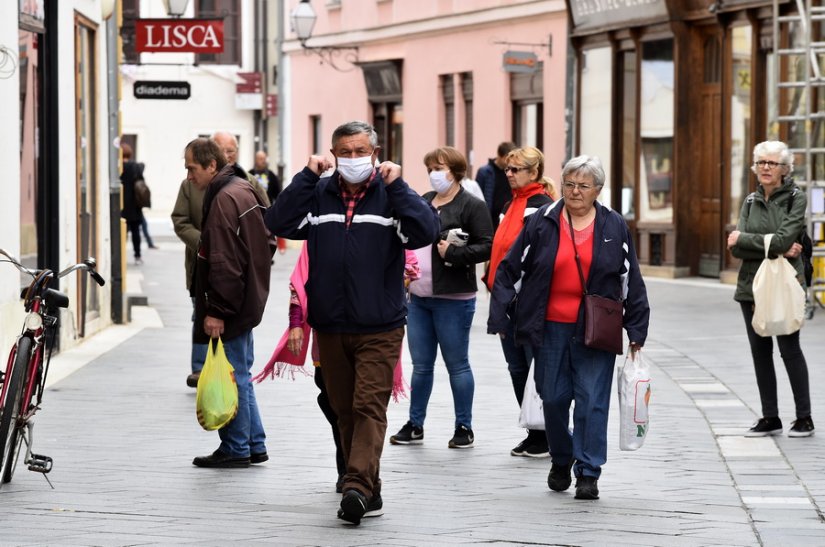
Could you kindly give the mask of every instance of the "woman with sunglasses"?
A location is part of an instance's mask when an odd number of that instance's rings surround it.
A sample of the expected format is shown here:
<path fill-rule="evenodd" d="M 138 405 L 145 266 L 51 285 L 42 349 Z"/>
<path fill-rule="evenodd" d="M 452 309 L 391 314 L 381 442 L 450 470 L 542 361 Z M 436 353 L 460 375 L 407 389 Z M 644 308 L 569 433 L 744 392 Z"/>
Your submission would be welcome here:
<path fill-rule="evenodd" d="M 758 336 L 752 326 L 754 310 L 753 285 L 754 276 L 765 256 L 764 234 L 775 234 L 770 243 L 771 257 L 785 256 L 796 269 L 799 282 L 805 288 L 803 264 L 800 258 L 802 247 L 798 240 L 805 227 L 805 215 L 807 208 L 807 195 L 792 182 L 793 157 L 786 144 L 780 141 L 766 141 L 756 145 L 753 151 L 753 170 L 758 180 L 758 189 L 744 200 L 736 229 L 729 234 L 727 245 L 734 257 L 742 259 L 734 299 L 740 303 L 746 326 L 761 402 L 762 417 L 744 434 L 748 437 L 759 437 L 780 434 L 784 431 L 778 408 L 776 376 L 773 359 L 773 338 Z M 812 420 L 807 363 L 800 346 L 800 331 L 775 337 L 788 375 L 795 401 L 795 419 L 788 432 L 788 437 L 806 437 L 815 434 Z"/>
<path fill-rule="evenodd" d="M 506 166 L 505 171 L 512 193 L 512 199 L 504 205 L 500 222 L 495 234 L 489 267 L 485 279 L 488 289 L 492 290 L 498 265 L 504 258 L 524 225 L 525 219 L 545 204 L 550 203 L 558 197 L 553 181 L 548 177 L 544 177 L 544 157 L 541 151 L 533 147 L 513 149 L 506 157 Z M 529 346 L 515 346 L 511 330 L 501 340 L 502 349 L 505 357 L 518 404 L 522 404 L 528 374 L 533 357 L 532 350 Z M 546 436 L 544 430 L 528 430 L 527 437 L 511 450 L 510 455 L 539 458 L 549 457 Z"/>
<path fill-rule="evenodd" d="M 580 156 L 568 161 L 562 171 L 563 199 L 543 207 L 529 219 L 498 269 L 492 294 L 487 332 L 513 337 L 517 346 L 531 345 L 535 350 L 535 387 L 542 398 L 547 437 L 552 463 L 547 482 L 551 490 L 562 493 L 572 485 L 571 471 L 577 477 L 575 499 L 592 500 L 599 497 L 598 480 L 607 457 L 607 428 L 611 389 L 616 353 L 584 346 L 584 292 L 619 301 L 623 304 L 623 326 L 628 335 L 631 352 L 639 351 L 646 339 L 649 320 L 649 305 L 630 231 L 622 215 L 596 201 L 605 183 L 605 174 L 598 157 Z M 569 428 L 570 406 L 574 401 L 573 432 Z"/>

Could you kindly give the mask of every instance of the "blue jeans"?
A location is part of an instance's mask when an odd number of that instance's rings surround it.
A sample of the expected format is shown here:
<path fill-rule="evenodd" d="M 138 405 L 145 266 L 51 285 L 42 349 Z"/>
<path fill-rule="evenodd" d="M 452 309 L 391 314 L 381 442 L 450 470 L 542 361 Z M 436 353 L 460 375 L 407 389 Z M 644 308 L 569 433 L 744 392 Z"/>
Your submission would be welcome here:
<path fill-rule="evenodd" d="M 452 300 L 434 297 L 421 298 L 413 295 L 408 306 L 408 344 L 413 366 L 411 385 L 410 421 L 416 426 L 423 427 L 428 403 L 432 391 L 435 359 L 439 345 L 449 375 L 454 404 L 456 429 L 461 425 L 471 429 L 472 424 L 472 407 L 474 392 L 474 379 L 468 358 L 469 334 L 475 310 L 476 298 L 465 300 Z"/>
<path fill-rule="evenodd" d="M 546 321 L 542 346 L 537 348 L 535 377 L 537 390 L 543 401 L 547 439 L 553 463 L 560 465 L 567 465 L 573 457 L 576 461 L 574 472 L 577 477 L 584 475 L 598 478 L 601 473 L 601 467 L 607 460 L 607 428 L 611 389 L 616 355 L 606 352 L 585 347 L 575 336 L 576 325 L 572 323 L 561 323 Z M 572 435 L 568 427 L 571 401 L 575 401 Z"/>
<path fill-rule="evenodd" d="M 203 367 L 208 349 L 208 345 L 193 342 L 191 350 L 191 368 L 193 374 L 201 371 Z M 194 298 L 191 298 L 193 306 L 192 320 L 193 322 L 193 341 L 194 339 L 194 335 L 197 329 L 202 329 L 204 326 L 195 324 Z"/>
<path fill-rule="evenodd" d="M 265 436 L 253 388 L 251 373 L 254 358 L 252 330 L 248 330 L 239 336 L 223 342 L 226 356 L 234 368 L 235 379 L 238 387 L 238 396 L 239 402 L 237 416 L 225 426 L 218 431 L 221 441 L 220 450 L 234 457 L 249 457 L 251 453 L 266 453 Z"/>

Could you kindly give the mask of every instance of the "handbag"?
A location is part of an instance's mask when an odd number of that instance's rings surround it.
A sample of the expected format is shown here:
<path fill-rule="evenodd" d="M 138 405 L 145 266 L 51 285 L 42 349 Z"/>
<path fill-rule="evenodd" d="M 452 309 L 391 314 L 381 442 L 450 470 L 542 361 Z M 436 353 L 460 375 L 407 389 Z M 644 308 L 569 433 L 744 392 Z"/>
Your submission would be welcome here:
<path fill-rule="evenodd" d="M 620 451 L 630 451 L 639 449 L 643 444 L 649 429 L 649 405 L 651 393 L 651 383 L 649 367 L 641 351 L 630 352 L 623 363 L 618 369 L 617 384 L 620 418 Z"/>
<path fill-rule="evenodd" d="M 534 377 L 534 371 L 535 365 L 533 362 L 529 369 L 524 391 L 519 419 L 519 426 L 531 430 L 545 430 L 545 425 L 543 407 L 543 402 L 536 389 Z"/>
<path fill-rule="evenodd" d="M 617 354 L 623 354 L 623 337 L 622 333 L 623 311 L 623 302 L 588 293 L 584 279 L 579 254 L 575 242 L 575 235 L 569 210 L 567 215 L 576 262 L 583 292 L 584 316 L 585 321 L 584 334 L 584 346 Z"/>
<path fill-rule="evenodd" d="M 799 330 L 804 323 L 806 294 L 797 278 L 797 272 L 784 256 L 773 259 L 768 258 L 770 242 L 774 234 L 764 234 L 765 256 L 753 279 L 754 314 L 752 320 L 752 327 L 757 334 L 764 337 L 791 334 Z"/>
<path fill-rule="evenodd" d="M 238 390 L 234 375 L 234 370 L 225 353 L 222 340 L 218 337 L 216 349 L 211 340 L 208 346 L 207 355 L 198 381 L 196 399 L 196 412 L 199 424 L 206 430 L 214 430 L 222 428 L 234 418 L 238 409 Z"/>

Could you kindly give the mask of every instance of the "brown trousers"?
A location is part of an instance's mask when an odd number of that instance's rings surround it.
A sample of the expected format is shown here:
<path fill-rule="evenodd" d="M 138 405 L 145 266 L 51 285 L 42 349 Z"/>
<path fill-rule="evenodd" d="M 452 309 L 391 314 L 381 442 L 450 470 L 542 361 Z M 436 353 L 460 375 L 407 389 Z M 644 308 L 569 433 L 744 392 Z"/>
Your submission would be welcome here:
<path fill-rule="evenodd" d="M 317 333 L 318 348 L 325 384 L 331 405 L 338 417 L 338 423 L 347 472 L 344 476 L 343 490 L 356 489 L 369 498 L 380 492 L 379 466 L 384 444 L 387 425 L 386 412 L 392 390 L 394 368 L 398 359 L 405 328 L 400 327 L 386 332 L 363 334 Z"/>

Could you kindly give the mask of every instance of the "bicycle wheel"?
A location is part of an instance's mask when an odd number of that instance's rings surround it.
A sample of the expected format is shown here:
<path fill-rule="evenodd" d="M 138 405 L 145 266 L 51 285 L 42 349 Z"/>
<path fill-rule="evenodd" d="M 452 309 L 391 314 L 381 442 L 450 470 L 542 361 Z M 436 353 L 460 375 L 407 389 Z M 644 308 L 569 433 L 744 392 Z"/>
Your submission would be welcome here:
<path fill-rule="evenodd" d="M 17 453 L 20 447 L 18 440 L 18 427 L 17 420 L 20 413 L 21 402 L 25 385 L 25 378 L 31 355 L 33 340 L 23 335 L 18 341 L 15 349 L 16 353 L 12 370 L 7 373 L 7 387 L 4 401 L 0 410 L 0 460 L 0 486 L 4 483 L 10 481 L 13 473 L 13 467 L 17 460 Z"/>

